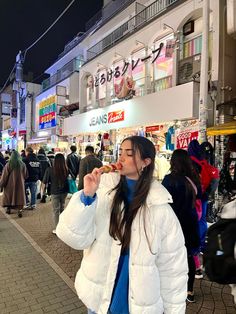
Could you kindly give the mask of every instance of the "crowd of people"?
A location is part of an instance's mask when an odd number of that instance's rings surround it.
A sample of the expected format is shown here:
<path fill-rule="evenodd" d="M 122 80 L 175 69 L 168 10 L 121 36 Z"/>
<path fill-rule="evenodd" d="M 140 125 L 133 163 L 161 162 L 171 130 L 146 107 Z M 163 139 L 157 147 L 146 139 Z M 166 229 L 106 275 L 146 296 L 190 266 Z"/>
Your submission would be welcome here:
<path fill-rule="evenodd" d="M 197 140 L 191 141 L 187 150 L 177 149 L 173 152 L 170 162 L 170 171 L 160 183 L 153 176 L 155 164 L 155 148 L 152 142 L 142 136 L 132 136 L 123 140 L 120 147 L 118 161 L 121 166 L 118 172 L 103 174 L 102 163 L 96 156 L 92 146 L 87 146 L 85 151 L 86 155 L 83 159 L 76 153 L 76 147 L 71 145 L 71 153 L 65 158 L 63 154 L 51 152 L 46 156 L 44 149 L 40 147 L 37 156 L 29 146 L 21 155 L 13 150 L 8 161 L 0 154 L 1 177 L 0 186 L 3 190 L 3 204 L 9 215 L 12 209 L 21 210 L 25 205 L 29 209 L 35 209 L 37 194 L 37 181 L 41 180 L 41 202 L 45 202 L 50 194 L 53 211 L 54 227 L 53 232 L 63 241 L 74 249 L 85 250 L 84 256 L 76 278 L 75 286 L 79 297 L 87 307 L 90 314 L 101 312 L 113 314 L 144 313 L 185 313 L 186 301 L 195 303 L 194 290 L 194 280 L 202 278 L 201 254 L 204 254 L 207 225 L 206 218 L 209 195 L 214 193 L 219 183 L 219 172 L 212 166 L 212 178 L 206 178 L 206 169 L 212 162 L 206 154 L 206 143 L 200 145 Z M 68 175 L 74 180 L 79 179 L 78 192 L 74 194 L 65 210 L 65 202 L 68 192 Z"/>

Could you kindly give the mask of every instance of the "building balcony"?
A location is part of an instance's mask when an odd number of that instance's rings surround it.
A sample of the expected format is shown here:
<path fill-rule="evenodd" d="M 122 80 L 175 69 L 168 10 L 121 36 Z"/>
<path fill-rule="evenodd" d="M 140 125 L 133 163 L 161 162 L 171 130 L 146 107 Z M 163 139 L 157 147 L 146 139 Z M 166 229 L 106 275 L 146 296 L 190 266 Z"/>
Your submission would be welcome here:
<path fill-rule="evenodd" d="M 58 70 L 56 74 L 53 75 L 46 79 L 42 82 L 41 91 L 42 92 L 48 89 L 57 84 L 61 81 L 67 78 L 73 74 L 74 72 L 78 72 L 83 64 L 84 63 L 82 59 L 80 58 L 75 58 L 69 62 L 65 65 L 59 70 Z"/>
<path fill-rule="evenodd" d="M 113 46 L 119 41 L 123 39 L 137 31 L 138 29 L 142 28 L 148 24 L 148 23 L 156 18 L 165 11 L 172 8 L 172 6 L 178 2 L 183 1 L 179 0 L 157 0 L 140 12 L 124 23 L 96 44 L 87 50 L 87 61 L 89 61 Z"/>

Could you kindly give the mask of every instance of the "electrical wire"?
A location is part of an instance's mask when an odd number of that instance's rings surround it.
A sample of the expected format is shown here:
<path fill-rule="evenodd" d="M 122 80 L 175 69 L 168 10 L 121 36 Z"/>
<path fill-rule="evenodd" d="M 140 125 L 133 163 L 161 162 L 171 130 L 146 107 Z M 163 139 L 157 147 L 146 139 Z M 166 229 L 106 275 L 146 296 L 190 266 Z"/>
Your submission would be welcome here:
<path fill-rule="evenodd" d="M 23 63 L 24 62 L 27 51 L 30 49 L 44 37 L 48 32 L 58 21 L 66 12 L 75 1 L 76 0 L 72 0 L 70 3 L 63 11 L 58 17 L 48 28 L 40 37 L 27 48 L 21 53 L 24 53 L 23 59 Z"/>
<path fill-rule="evenodd" d="M 0 89 L 0 94 L 3 92 L 7 85 L 8 81 L 9 81 L 12 74 L 16 67 L 16 65 L 15 63 L 8 77 L 1 90 Z"/>

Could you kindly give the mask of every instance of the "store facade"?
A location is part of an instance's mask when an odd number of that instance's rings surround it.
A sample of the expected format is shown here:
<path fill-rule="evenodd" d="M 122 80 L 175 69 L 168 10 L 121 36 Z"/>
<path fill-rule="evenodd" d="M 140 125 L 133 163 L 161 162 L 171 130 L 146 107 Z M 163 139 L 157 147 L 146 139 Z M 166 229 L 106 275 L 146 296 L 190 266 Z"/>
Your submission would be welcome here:
<path fill-rule="evenodd" d="M 147 136 L 154 144 L 158 154 L 171 154 L 175 147 L 185 148 L 192 139 L 198 137 L 199 126 L 198 123 L 198 92 L 199 84 L 191 82 L 184 86 L 180 85 L 168 90 L 164 90 L 160 93 L 152 94 L 123 101 L 106 107 L 93 110 L 65 119 L 63 129 L 63 134 L 68 136 L 68 144 L 74 143 L 83 157 L 86 145 L 92 145 L 95 149 L 96 153 L 101 152 L 104 162 L 110 162 L 117 159 L 118 148 L 122 140 L 126 137 L 133 135 Z"/>

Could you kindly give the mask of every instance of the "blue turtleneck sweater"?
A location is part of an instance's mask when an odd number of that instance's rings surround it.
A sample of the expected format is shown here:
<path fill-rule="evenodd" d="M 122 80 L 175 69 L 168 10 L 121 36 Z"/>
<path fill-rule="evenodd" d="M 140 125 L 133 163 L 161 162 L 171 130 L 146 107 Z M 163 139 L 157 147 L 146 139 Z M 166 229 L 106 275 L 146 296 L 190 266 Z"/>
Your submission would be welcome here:
<path fill-rule="evenodd" d="M 128 301 L 129 287 L 129 249 L 120 255 L 116 277 L 111 300 L 108 313 L 111 314 L 129 314 L 129 305 Z M 133 199 L 133 197 L 136 181 L 131 179 L 126 178 L 127 183 L 128 187 L 127 195 L 126 195 L 129 205 Z M 81 197 L 81 201 L 86 205 L 90 205 L 96 198 L 86 198 L 82 192 Z"/>

